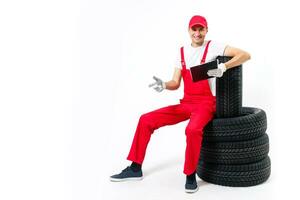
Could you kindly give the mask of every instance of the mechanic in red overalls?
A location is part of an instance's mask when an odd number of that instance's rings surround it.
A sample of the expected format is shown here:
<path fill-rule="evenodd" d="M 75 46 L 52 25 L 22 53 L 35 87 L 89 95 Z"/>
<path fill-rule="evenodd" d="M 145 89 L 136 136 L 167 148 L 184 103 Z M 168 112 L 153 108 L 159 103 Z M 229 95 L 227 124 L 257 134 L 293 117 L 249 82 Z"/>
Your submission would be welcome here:
<path fill-rule="evenodd" d="M 207 22 L 203 16 L 193 16 L 190 20 L 188 29 L 191 39 L 191 43 L 185 46 L 181 47 L 175 65 L 175 69 L 173 79 L 167 82 L 163 82 L 160 78 L 154 77 L 155 83 L 148 85 L 160 93 L 163 89 L 174 90 L 179 88 L 182 76 L 184 84 L 184 95 L 179 104 L 165 107 L 142 115 L 139 120 L 131 148 L 127 159 L 133 162 L 119 174 L 114 175 L 110 177 L 110 181 L 141 180 L 143 176 L 141 168 L 145 155 L 147 146 L 153 131 L 159 128 L 168 125 L 176 124 L 189 119 L 189 122 L 185 130 L 186 138 L 186 145 L 184 169 L 186 176 L 185 192 L 192 193 L 197 191 L 198 187 L 195 176 L 201 148 L 202 141 L 203 129 L 208 122 L 212 119 L 216 110 L 215 85 L 215 78 L 211 78 L 193 83 L 189 69 L 190 67 L 208 62 L 216 59 L 217 56 L 229 56 L 233 57 L 230 61 L 218 65 L 218 68 L 208 72 L 208 76 L 221 77 L 226 70 L 239 65 L 251 58 L 248 52 L 226 45 L 212 41 L 206 41 L 205 37 L 208 31 Z"/>

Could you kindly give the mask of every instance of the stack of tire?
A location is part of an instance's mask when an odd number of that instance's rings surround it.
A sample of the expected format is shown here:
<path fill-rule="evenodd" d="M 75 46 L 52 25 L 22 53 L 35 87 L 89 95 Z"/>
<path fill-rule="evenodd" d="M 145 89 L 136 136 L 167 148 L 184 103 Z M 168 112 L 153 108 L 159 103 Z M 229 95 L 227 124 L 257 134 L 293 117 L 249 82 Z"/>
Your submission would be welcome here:
<path fill-rule="evenodd" d="M 205 127 L 204 131 L 203 140 L 197 172 L 198 176 L 204 181 L 220 185 L 228 186 L 241 187 L 257 185 L 267 180 L 270 175 L 271 169 L 270 159 L 268 155 L 269 149 L 269 142 L 268 135 L 265 133 L 267 128 L 267 122 L 266 113 L 260 108 L 242 107 L 242 66 L 238 66 L 227 71 L 222 78 L 218 78 L 216 82 L 216 87 L 217 109 L 215 118 Z M 226 62 L 232 58 L 223 56 L 217 58 L 221 64 Z"/>

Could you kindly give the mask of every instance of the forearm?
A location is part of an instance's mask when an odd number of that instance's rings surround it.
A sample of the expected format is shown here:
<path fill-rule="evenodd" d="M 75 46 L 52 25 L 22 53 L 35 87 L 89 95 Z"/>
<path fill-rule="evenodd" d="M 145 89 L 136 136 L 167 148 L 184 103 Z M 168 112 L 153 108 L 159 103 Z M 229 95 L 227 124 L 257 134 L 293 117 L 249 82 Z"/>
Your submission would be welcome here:
<path fill-rule="evenodd" d="M 171 90 L 175 90 L 179 88 L 180 84 L 180 83 L 175 82 L 177 81 L 171 80 L 167 82 L 165 82 L 165 85 L 166 89 Z"/>
<path fill-rule="evenodd" d="M 234 56 L 232 59 L 225 63 L 226 68 L 229 69 L 233 67 L 234 67 L 238 66 L 242 64 L 248 60 L 250 59 L 250 54 L 244 51 L 242 52 L 241 52 Z"/>

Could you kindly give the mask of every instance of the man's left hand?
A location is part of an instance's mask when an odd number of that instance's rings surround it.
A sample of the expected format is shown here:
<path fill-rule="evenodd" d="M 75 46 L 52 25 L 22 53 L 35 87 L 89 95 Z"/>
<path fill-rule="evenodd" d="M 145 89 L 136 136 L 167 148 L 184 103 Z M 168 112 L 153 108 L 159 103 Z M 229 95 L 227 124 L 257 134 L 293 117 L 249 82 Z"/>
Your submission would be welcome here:
<path fill-rule="evenodd" d="M 207 75 L 210 76 L 218 77 L 218 78 L 223 76 L 223 73 L 226 72 L 226 67 L 224 63 L 220 63 L 222 64 L 219 64 L 217 69 L 208 70 Z"/>

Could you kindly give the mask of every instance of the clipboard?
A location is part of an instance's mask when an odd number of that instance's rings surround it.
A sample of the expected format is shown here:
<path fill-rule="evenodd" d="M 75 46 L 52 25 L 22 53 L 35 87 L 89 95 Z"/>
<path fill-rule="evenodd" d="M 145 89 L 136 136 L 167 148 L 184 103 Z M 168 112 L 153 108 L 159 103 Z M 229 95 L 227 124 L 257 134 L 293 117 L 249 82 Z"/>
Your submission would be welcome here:
<path fill-rule="evenodd" d="M 191 67 L 190 70 L 192 78 L 192 81 L 195 82 L 202 80 L 209 79 L 209 78 L 213 78 L 213 76 L 208 76 L 207 74 L 208 70 L 215 69 L 218 67 L 218 60 L 215 60 L 204 64 Z"/>

